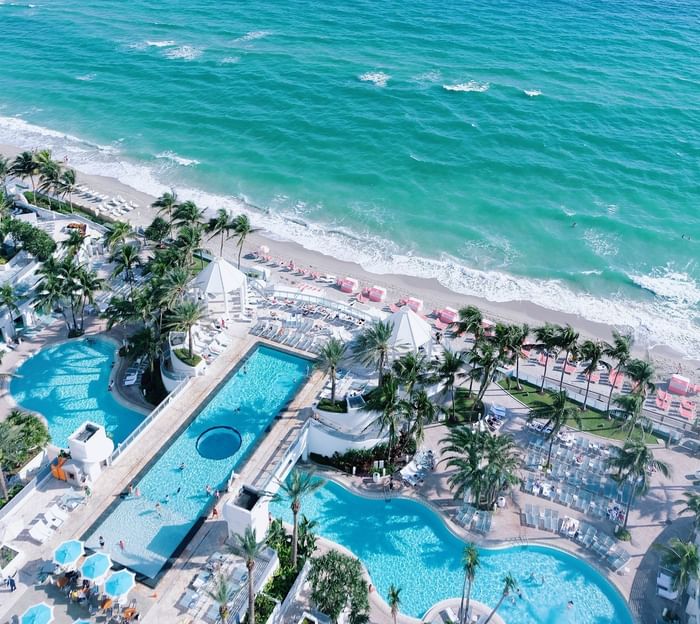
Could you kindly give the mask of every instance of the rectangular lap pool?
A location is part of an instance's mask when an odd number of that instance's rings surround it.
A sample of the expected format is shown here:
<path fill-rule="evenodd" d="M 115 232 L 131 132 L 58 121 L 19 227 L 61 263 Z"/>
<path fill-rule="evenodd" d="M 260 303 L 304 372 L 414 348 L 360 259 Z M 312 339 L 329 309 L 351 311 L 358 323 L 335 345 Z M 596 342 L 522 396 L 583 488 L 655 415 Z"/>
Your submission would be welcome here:
<path fill-rule="evenodd" d="M 84 537 L 87 547 L 97 549 L 100 536 L 106 541 L 103 551 L 109 552 L 114 561 L 131 569 L 146 581 L 155 579 L 171 557 L 181 549 L 193 529 L 208 510 L 215 490 L 225 485 L 233 470 L 242 463 L 275 417 L 299 389 L 308 374 L 310 364 L 309 360 L 259 345 L 242 362 L 211 394 L 187 425 L 173 435 L 156 458 L 145 467 L 133 482 L 133 494 L 115 502 L 89 530 Z"/>

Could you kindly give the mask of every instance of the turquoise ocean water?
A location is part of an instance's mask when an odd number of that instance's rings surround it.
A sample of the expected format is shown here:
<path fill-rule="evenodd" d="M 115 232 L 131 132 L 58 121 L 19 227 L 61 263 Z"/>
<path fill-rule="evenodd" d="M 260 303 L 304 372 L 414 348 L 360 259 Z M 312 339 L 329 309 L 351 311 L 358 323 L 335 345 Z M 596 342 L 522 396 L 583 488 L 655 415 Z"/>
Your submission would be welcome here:
<path fill-rule="evenodd" d="M 379 272 L 394 271 L 437 278 L 452 289 L 495 300 L 527 299 L 551 308 L 579 313 L 593 320 L 629 325 L 649 344 L 665 343 L 700 357 L 700 3 L 680 0 L 626 2 L 519 0 L 448 3 L 431 0 L 330 3 L 307 0 L 229 2 L 164 0 L 157 3 L 116 1 L 37 0 L 36 4 L 0 2 L 2 73 L 0 96 L 0 141 L 52 147 L 83 171 L 110 174 L 145 191 L 158 192 L 170 185 L 210 207 L 232 206 L 243 200 L 260 210 L 254 219 L 277 236 L 290 238 Z"/>

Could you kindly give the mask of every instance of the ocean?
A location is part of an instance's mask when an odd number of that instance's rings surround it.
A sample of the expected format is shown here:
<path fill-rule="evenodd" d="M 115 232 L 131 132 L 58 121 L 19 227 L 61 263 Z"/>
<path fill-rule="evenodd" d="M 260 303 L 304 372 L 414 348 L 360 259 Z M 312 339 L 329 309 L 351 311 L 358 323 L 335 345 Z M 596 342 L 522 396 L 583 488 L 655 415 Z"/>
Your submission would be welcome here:
<path fill-rule="evenodd" d="M 203 206 L 250 210 L 254 221 L 276 236 L 361 264 L 369 270 L 435 277 L 451 289 L 496 301 L 523 300 L 619 326 L 632 326 L 642 345 L 667 344 L 688 355 L 700 358 L 700 17 L 700 3 L 683 1 L 489 0 L 460 2 L 379 0 L 330 3 L 311 0 L 224 2 L 203 1 L 43 0 L 32 3 L 1 1 L 0 142 L 51 148 L 81 170 L 113 176 L 141 190 L 158 194 L 171 185 Z"/>

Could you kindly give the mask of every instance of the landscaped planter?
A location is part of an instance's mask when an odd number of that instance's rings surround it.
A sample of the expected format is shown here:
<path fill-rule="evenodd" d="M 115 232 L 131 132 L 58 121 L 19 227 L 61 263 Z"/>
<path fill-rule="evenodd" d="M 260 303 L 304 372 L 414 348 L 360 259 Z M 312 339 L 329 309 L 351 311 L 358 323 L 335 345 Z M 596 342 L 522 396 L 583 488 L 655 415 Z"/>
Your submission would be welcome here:
<path fill-rule="evenodd" d="M 7 545 L 2 545 L 0 548 L 0 576 L 6 578 L 15 574 L 16 571 L 21 567 L 24 562 L 24 557 L 21 552 Z"/>

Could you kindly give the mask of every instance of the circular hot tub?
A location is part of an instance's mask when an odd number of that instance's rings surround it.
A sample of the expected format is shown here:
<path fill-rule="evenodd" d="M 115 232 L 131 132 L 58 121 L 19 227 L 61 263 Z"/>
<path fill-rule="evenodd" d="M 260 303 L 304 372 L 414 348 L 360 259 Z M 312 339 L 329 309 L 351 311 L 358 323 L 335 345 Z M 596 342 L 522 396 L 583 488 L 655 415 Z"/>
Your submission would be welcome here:
<path fill-rule="evenodd" d="M 233 456 L 241 447 L 242 439 L 240 434 L 236 429 L 226 426 L 218 426 L 207 429 L 199 436 L 196 443 L 196 448 L 199 454 L 205 459 L 220 460 Z"/>

